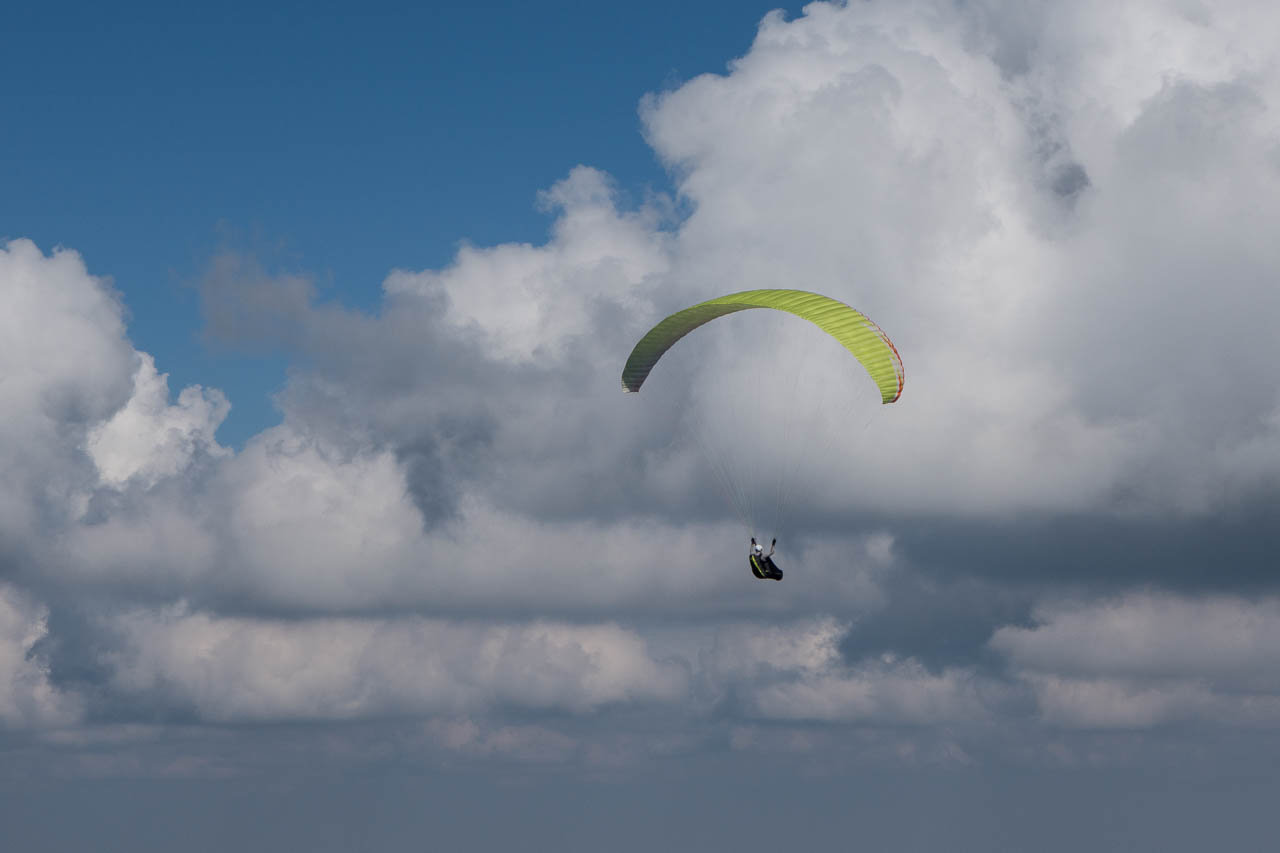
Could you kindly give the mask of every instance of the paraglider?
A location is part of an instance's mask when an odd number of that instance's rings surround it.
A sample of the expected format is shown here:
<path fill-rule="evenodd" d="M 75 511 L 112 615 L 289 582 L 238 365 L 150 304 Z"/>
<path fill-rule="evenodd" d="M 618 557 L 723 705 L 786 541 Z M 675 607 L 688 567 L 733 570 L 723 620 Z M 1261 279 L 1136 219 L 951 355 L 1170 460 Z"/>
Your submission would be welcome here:
<path fill-rule="evenodd" d="M 702 302 L 668 316 L 647 332 L 635 345 L 623 368 L 621 380 L 624 392 L 638 392 L 660 359 L 684 336 L 715 319 L 748 309 L 765 308 L 785 312 L 813 323 L 833 338 L 859 362 L 876 385 L 883 404 L 895 402 L 901 395 L 904 383 L 904 369 L 896 348 L 885 333 L 865 315 L 838 300 L 811 292 L 786 289 L 761 289 L 730 294 Z M 756 578 L 782 580 L 782 573 L 772 561 L 776 537 L 768 555 L 752 536 L 749 557 L 753 574 Z M 754 519 L 749 518 L 735 505 L 748 528 L 755 528 Z M 727 466 L 714 466 L 722 477 L 732 476 L 734 472 L 722 470 Z M 731 484 L 730 491 L 739 496 L 746 490 Z M 704 452 L 710 442 L 704 442 Z"/>
<path fill-rule="evenodd" d="M 749 557 L 750 565 L 754 576 L 759 579 L 771 579 L 779 581 L 783 579 L 783 573 L 774 563 L 772 559 L 776 546 L 776 538 L 772 540 L 771 548 L 768 554 L 763 554 L 763 547 L 752 536 L 751 541 L 752 545 Z"/>

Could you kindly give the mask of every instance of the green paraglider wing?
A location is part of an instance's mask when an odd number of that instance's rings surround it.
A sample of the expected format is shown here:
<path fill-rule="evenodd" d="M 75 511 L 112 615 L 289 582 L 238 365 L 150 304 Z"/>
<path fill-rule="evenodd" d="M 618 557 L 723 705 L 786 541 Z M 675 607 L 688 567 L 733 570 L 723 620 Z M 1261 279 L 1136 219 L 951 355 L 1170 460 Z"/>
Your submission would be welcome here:
<path fill-rule="evenodd" d="M 767 308 L 789 312 L 813 323 L 840 342 L 864 367 L 880 389 L 884 404 L 895 402 L 901 394 L 904 378 L 903 366 L 895 347 L 884 332 L 864 315 L 842 302 L 811 292 L 783 289 L 762 289 L 731 294 L 706 301 L 672 314 L 657 324 L 636 344 L 627 361 L 622 374 L 622 388 L 629 393 L 638 391 L 657 361 L 682 337 L 711 320 L 739 311 L 756 308 Z"/>

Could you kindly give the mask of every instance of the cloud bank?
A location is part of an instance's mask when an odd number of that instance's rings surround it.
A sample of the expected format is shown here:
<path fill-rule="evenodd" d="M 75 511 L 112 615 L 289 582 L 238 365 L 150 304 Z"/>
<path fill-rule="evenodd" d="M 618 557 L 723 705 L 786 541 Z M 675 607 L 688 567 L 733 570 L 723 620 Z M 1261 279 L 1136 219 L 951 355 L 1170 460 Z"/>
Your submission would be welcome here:
<path fill-rule="evenodd" d="M 811 4 L 797 20 L 766 16 L 751 49 L 729 66 L 643 100 L 645 136 L 672 176 L 673 193 L 628 208 L 606 172 L 579 165 L 540 198 L 554 225 L 544 245 L 464 246 L 443 270 L 393 270 L 373 313 L 321 301 L 306 274 L 273 272 L 234 252 L 213 260 L 200 287 L 210 333 L 235 345 L 283 347 L 296 364 L 278 401 L 284 420 L 234 451 L 215 440 L 230 403 L 216 388 L 169 389 L 162 365 L 127 338 L 123 297 L 75 252 L 10 240 L 0 256 L 0 723 L 29 732 L 178 718 L 204 726 L 415 719 L 440 747 L 477 758 L 498 753 L 548 760 L 701 749 L 713 730 L 731 730 L 735 750 L 801 749 L 901 728 L 914 731 L 885 754 L 964 762 L 1077 731 L 1275 726 L 1275 585 L 1220 565 L 1183 565 L 1178 586 L 1137 547 L 1121 581 L 1075 582 L 1035 548 L 1013 576 L 983 557 L 1026 532 L 1124 528 L 1156 541 L 1172 528 L 1270 516 L 1280 476 L 1280 406 L 1275 379 L 1280 169 L 1274 10 L 1260 4 L 1049 4 Z M 621 395 L 617 378 L 631 342 L 668 312 L 721 292 L 777 285 L 826 292 L 868 313 L 894 337 L 908 370 L 904 397 L 852 430 L 848 406 L 809 407 L 798 373 L 825 387 L 848 377 L 799 327 L 724 323 L 674 348 L 640 395 Z M 688 424 L 737 457 L 789 470 L 797 480 L 781 585 L 755 584 L 745 568 L 745 532 L 723 501 Z M 779 441 L 775 415 L 790 415 L 803 440 Z"/>

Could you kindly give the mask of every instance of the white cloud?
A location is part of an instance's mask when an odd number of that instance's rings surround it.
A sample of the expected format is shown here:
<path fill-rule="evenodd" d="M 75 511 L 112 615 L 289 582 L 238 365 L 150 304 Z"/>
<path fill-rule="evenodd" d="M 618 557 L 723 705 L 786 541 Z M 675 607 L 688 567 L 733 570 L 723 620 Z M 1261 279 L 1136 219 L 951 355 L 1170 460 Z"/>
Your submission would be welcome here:
<path fill-rule="evenodd" d="M 1043 718 L 1050 723 L 1081 727 L 1140 727 L 1185 720 L 1277 725 L 1280 711 L 1280 603 L 1272 598 L 1256 601 L 1235 597 L 1191 598 L 1145 592 L 1105 603 L 1046 605 L 1037 610 L 1035 627 L 1006 626 L 996 631 L 990 646 L 1007 657 L 1015 673 L 1033 687 Z"/>
<path fill-rule="evenodd" d="M 427 717 L 432 737 L 449 748 L 483 753 L 521 750 L 528 734 L 534 752 L 554 741 L 567 756 L 567 742 L 542 730 L 513 730 L 496 742 L 485 718 L 512 710 L 536 710 L 577 716 L 627 704 L 706 713 L 732 694 L 746 700 L 740 711 L 750 718 L 790 721 L 813 720 L 875 725 L 928 724 L 979 720 L 989 713 L 982 691 L 997 695 L 1000 689 L 959 668 L 932 675 L 916 661 L 884 657 L 846 665 L 837 647 L 848 627 L 828 617 L 784 625 L 749 623 L 713 628 L 687 636 L 658 629 L 641 633 L 609 624 L 478 623 L 415 617 L 286 621 L 212 616 L 179 607 L 161 611 L 134 611 L 111 624 L 123 644 L 104 655 L 114 672 L 112 687 L 126 695 L 146 696 L 193 709 L 203 720 L 223 722 L 288 719 L 352 719 L 405 715 Z"/>
<path fill-rule="evenodd" d="M 727 627 L 716 631 L 712 644 L 698 656 L 700 687 L 714 702 L 732 694 L 744 698 L 748 716 L 773 720 L 842 722 L 862 725 L 907 724 L 926 725 L 982 720 L 991 714 L 990 703 L 1004 692 L 995 682 L 988 683 L 969 669 L 955 667 L 933 674 L 915 659 L 899 659 L 890 655 L 847 663 L 838 646 L 851 626 L 828 617 L 784 625 L 746 625 Z"/>
<path fill-rule="evenodd" d="M 559 213 L 548 245 L 506 244 L 490 248 L 462 247 L 451 267 L 439 272 L 395 272 L 384 285 L 389 294 L 447 295 L 445 318 L 452 325 L 481 332 L 492 355 L 505 360 L 529 360 L 537 357 L 562 355 L 565 338 L 595 334 L 592 309 L 595 302 L 620 303 L 632 308 L 641 303 L 629 292 L 645 279 L 663 273 L 669 264 L 664 235 L 657 229 L 653 210 L 630 214 L 619 212 L 610 179 L 598 170 L 580 166 L 541 196 L 547 209 Z"/>
<path fill-rule="evenodd" d="M 83 710 L 78 697 L 64 692 L 51 682 L 46 663 L 35 652 L 36 643 L 48 635 L 47 609 L 32 602 L 12 586 L 0 583 L 0 728 L 52 728 L 72 725 L 78 722 Z"/>
<path fill-rule="evenodd" d="M 1064 678 L 1034 674 L 1027 677 L 1036 695 L 1042 719 L 1047 723 L 1072 728 L 1146 728 L 1168 723 L 1189 721 L 1208 715 L 1216 710 L 1213 693 L 1203 685 L 1177 681 L 1155 684 L 1123 679 L 1093 678 Z"/>
<path fill-rule="evenodd" d="M 1280 602 L 1272 597 L 1256 601 L 1233 596 L 1191 598 L 1169 594 L 1143 593 L 1101 603 L 1044 605 L 1036 610 L 1034 628 L 1006 626 L 995 633 L 990 644 L 1020 667 L 1053 673 L 1131 676 L 1183 676 L 1236 686 L 1264 685 L 1280 689 Z"/>
<path fill-rule="evenodd" d="M 216 485 L 225 512 L 222 544 L 229 552 L 234 571 L 226 580 L 231 587 L 247 589 L 252 596 L 288 606 L 330 608 L 392 602 L 417 585 L 411 579 L 427 570 L 420 516 L 408 496 L 402 470 L 389 453 L 367 452 L 352 454 L 305 437 L 283 425 L 257 436 L 238 457 L 224 465 Z"/>
<path fill-rule="evenodd" d="M 180 392 L 177 405 L 167 405 L 167 378 L 157 373 L 151 356 L 134 350 L 125 334 L 122 305 L 107 281 L 90 275 L 78 253 L 60 249 L 47 257 L 28 240 L 16 240 L 0 251 L 0 295 L 6 308 L 0 321 L 0 509 L 0 558 L 7 554 L 24 571 L 42 571 L 76 578 L 164 580 L 185 559 L 167 560 L 171 554 L 210 549 L 200 510 L 192 510 L 192 460 L 202 454 L 213 459 L 227 456 L 212 436 L 228 405 L 220 392 L 192 387 Z M 149 489 L 166 478 L 170 488 L 141 508 L 134 500 L 102 494 L 134 483 Z"/>
<path fill-rule="evenodd" d="M 13 431 L 32 424 L 80 423 L 111 414 L 126 397 L 136 358 L 125 338 L 121 304 L 107 282 L 90 275 L 77 252 L 61 249 L 46 257 L 31 241 L 19 239 L 0 249 L 0 288 L 6 309 L 0 317 L 0 374 L 6 378 L 0 392 L 6 441 L 17 437 Z"/>
<path fill-rule="evenodd" d="M 215 442 L 214 433 L 229 411 L 229 404 L 221 391 L 193 386 L 183 389 L 176 405 L 169 405 L 167 375 L 157 373 L 153 357 L 140 352 L 140 363 L 134 377 L 134 392 L 127 404 L 107 420 L 94 426 L 88 433 L 87 450 L 97 466 L 102 484 L 119 488 L 133 479 L 148 488 L 161 479 L 179 474 L 198 450 L 214 456 L 226 456 L 230 452 Z"/>
<path fill-rule="evenodd" d="M 1234 15 L 1198 23 L 1158 4 L 1135 7 L 1139 22 L 1172 32 L 1171 43 L 1124 56 L 1124 39 L 1090 36 L 1097 12 L 1033 8 L 1008 26 L 981 6 L 964 15 L 947 3 L 811 5 L 802 19 L 767 18 L 752 49 L 723 76 L 704 75 L 646 103 L 648 139 L 674 170 L 690 216 L 673 224 L 655 206 L 624 212 L 603 173 L 581 166 L 544 195 L 556 218 L 547 244 L 464 248 L 445 270 L 392 273 L 377 316 L 314 305 L 307 281 L 287 276 L 274 297 L 252 300 L 234 286 L 225 308 L 246 300 L 309 359 L 282 398 L 286 422 L 205 471 L 182 474 L 199 447 L 217 453 L 211 432 L 224 409 L 216 393 L 186 389 L 172 407 L 155 368 L 143 357 L 129 404 L 101 410 L 86 443 L 106 484 L 179 479 L 179 492 L 98 505 L 94 531 L 76 531 L 74 554 L 113 567 L 89 574 L 172 575 L 295 609 L 338 610 L 402 604 L 595 607 L 653 602 L 678 589 L 681 600 L 706 601 L 726 594 L 702 567 L 741 559 L 720 548 L 715 475 L 681 424 L 691 421 L 748 472 L 748 490 L 767 505 L 775 469 L 791 472 L 791 522 L 869 512 L 984 516 L 1065 511 L 1205 512 L 1280 478 L 1279 402 L 1263 376 L 1277 356 L 1264 329 L 1280 259 L 1263 227 L 1275 198 L 1274 135 L 1260 106 L 1276 93 L 1274 70 L 1248 45 L 1235 59 L 1221 47 L 1244 33 Z M 864 309 L 895 337 L 907 366 L 907 393 L 892 407 L 813 403 L 794 376 L 804 372 L 822 393 L 852 368 L 841 359 L 743 346 L 754 319 L 729 319 L 682 344 L 641 395 L 622 396 L 617 377 L 630 343 L 665 311 L 727 289 L 782 285 L 828 291 Z M 878 595 L 872 561 L 851 572 L 842 543 L 811 542 L 804 557 L 845 600 Z M 1053 189 L 1056 170 L 1076 163 L 1089 177 L 1068 199 Z M 150 525 L 183 532 L 194 553 L 177 554 Z M 1199 37 L 1210 51 L 1171 78 Z M 646 573 L 656 550 L 678 568 Z M 241 270 L 258 289 L 272 282 Z"/>
<path fill-rule="evenodd" d="M 0 248 L 0 426 L 0 531 L 11 547 L 26 545 L 44 535 L 40 525 L 77 513 L 83 489 L 92 484 L 92 467 L 80 449 L 86 428 L 109 416 L 127 400 L 137 357 L 124 335 L 122 307 L 107 282 L 89 275 L 78 253 L 62 249 L 47 257 L 29 240 L 15 240 Z"/>
<path fill-rule="evenodd" d="M 804 673 L 820 673 L 840 665 L 842 659 L 837 646 L 840 639 L 848 632 L 849 626 L 829 617 L 825 617 L 788 625 L 763 625 L 754 623 L 737 626 L 727 626 L 715 632 L 713 644 L 701 667 L 709 677 L 716 681 L 750 680 L 760 671 L 789 674 Z"/>
<path fill-rule="evenodd" d="M 931 673 L 917 661 L 889 659 L 877 662 L 864 662 L 852 668 L 790 683 L 776 684 L 761 688 L 754 699 L 761 716 L 780 719 L 862 723 L 934 725 L 951 722 L 982 720 L 991 712 L 984 704 L 978 679 L 968 669 L 952 668 L 937 674 Z"/>
<path fill-rule="evenodd" d="M 1280 178 L 1274 165 L 1275 123 L 1261 107 L 1280 94 L 1273 53 L 1244 6 L 1191 17 L 1176 3 L 1129 4 L 1116 25 L 1099 4 L 1041 5 L 1023 13 L 1012 31 L 995 11 L 926 3 L 811 5 L 800 20 L 766 19 L 755 45 L 725 76 L 704 75 L 650 102 L 645 113 L 650 140 L 680 174 L 679 188 L 695 208 L 678 233 L 676 277 L 719 290 L 784 283 L 832 293 L 867 311 L 897 341 L 907 368 L 907 391 L 871 441 L 850 446 L 846 466 L 829 466 L 832 482 L 877 482 L 874 498 L 847 488 L 839 497 L 847 503 L 964 514 L 1031 510 L 1207 511 L 1232 491 L 1274 481 L 1280 470 L 1280 433 L 1252 418 L 1277 404 L 1265 374 L 1278 355 L 1262 320 L 1280 309 L 1272 282 L 1280 261 L 1262 223 L 1275 219 Z M 1006 48 L 1021 50 L 1026 67 L 1014 73 L 995 62 Z M 756 385 L 779 386 L 767 364 L 747 361 Z M 1259 465 L 1245 475 L 1230 459 L 1244 446 Z M 1080 170 L 1075 188 L 1054 184 L 1072 166 Z M 732 375 L 728 357 L 711 368 Z"/>
<path fill-rule="evenodd" d="M 147 695 L 194 708 L 202 719 L 213 721 L 296 719 L 352 719 L 383 716 L 453 714 L 514 708 L 584 714 L 615 704 L 677 701 L 687 688 L 683 668 L 651 659 L 637 634 L 613 625 L 573 625 L 544 622 L 504 625 L 421 619 L 327 619 L 292 622 L 210 616 L 179 607 L 163 611 L 139 611 L 119 617 L 113 627 L 124 637 L 122 647 L 106 655 L 115 672 L 113 686 L 124 693 Z"/>
<path fill-rule="evenodd" d="M 548 242 L 463 248 L 446 269 L 392 272 L 374 315 L 318 304 L 305 277 L 274 279 L 230 265 L 217 274 L 246 279 L 211 302 L 214 324 L 233 330 L 246 304 L 258 318 L 244 336 L 278 336 L 305 358 L 281 399 L 286 421 L 231 455 L 212 438 L 228 404 L 217 391 L 187 387 L 171 406 L 165 375 L 127 340 L 118 297 L 69 250 L 46 255 L 22 239 L 0 251 L 0 553 L 7 565 L 152 601 L 190 599 L 194 610 L 141 606 L 111 623 L 127 642 L 104 652 L 117 669 L 110 689 L 194 707 L 204 720 L 352 719 L 387 714 L 439 716 L 431 735 L 454 750 L 531 756 L 575 754 L 561 733 L 471 720 L 498 708 L 584 714 L 615 705 L 741 702 L 737 712 L 761 720 L 934 725 L 985 719 L 1004 690 L 967 667 L 932 669 L 911 658 L 842 659 L 846 621 L 806 616 L 834 612 L 850 619 L 886 603 L 884 576 L 898 568 L 894 516 L 924 520 L 1087 512 L 1210 513 L 1275 487 L 1280 474 L 1280 400 L 1276 388 L 1280 197 L 1275 10 L 1242 4 L 1190 14 L 1178 3 L 1026 5 L 906 3 L 813 4 L 795 21 L 768 16 L 752 49 L 723 76 L 703 75 L 644 104 L 646 134 L 676 179 L 678 199 L 624 211 L 605 174 L 580 166 L 543 196 L 554 223 Z M 1062 726 L 1131 727 L 1194 719 L 1265 722 L 1273 712 L 1280 615 L 1274 602 L 1135 597 L 1111 604 L 1041 610 L 1036 628 L 1002 628 L 991 641 L 1038 700 L 1043 719 Z M 724 291 L 774 285 L 826 291 L 868 312 L 895 338 L 907 367 L 906 395 L 892 407 L 810 406 L 796 372 L 828 389 L 848 363 L 750 343 L 760 318 L 734 318 L 686 342 L 640 396 L 622 396 L 617 376 L 632 342 L 665 312 Z M 783 585 L 759 584 L 747 576 L 744 532 L 712 505 L 715 479 L 680 427 L 685 415 L 747 467 L 789 469 L 806 536 L 782 542 Z M 7 593 L 0 616 L 0 715 L 15 726 L 75 720 L 76 708 L 27 654 L 44 629 L 37 610 Z M 610 620 L 652 612 L 696 618 L 700 630 L 620 629 Z M 231 601 L 244 613 L 289 611 L 298 621 L 222 614 Z M 651 651 L 669 646 L 688 668 Z"/>

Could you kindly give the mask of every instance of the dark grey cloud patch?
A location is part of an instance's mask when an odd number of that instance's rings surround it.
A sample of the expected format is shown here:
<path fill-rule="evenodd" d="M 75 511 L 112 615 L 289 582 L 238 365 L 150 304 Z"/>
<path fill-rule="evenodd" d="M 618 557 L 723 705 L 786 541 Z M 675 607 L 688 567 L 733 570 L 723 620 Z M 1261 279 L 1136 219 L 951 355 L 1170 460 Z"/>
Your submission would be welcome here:
<path fill-rule="evenodd" d="M 1073 201 L 1090 183 L 1087 172 L 1081 164 L 1072 162 L 1063 164 L 1053 168 L 1050 185 L 1055 194 L 1065 199 Z"/>
<path fill-rule="evenodd" d="M 1217 515 L 1186 519 L 1118 518 L 1106 515 L 1020 519 L 1016 521 L 955 523 L 934 519 L 897 526 L 897 546 L 906 561 L 939 578 L 980 578 L 1010 590 L 1082 586 L 1105 592 L 1149 584 L 1194 593 L 1235 589 L 1269 593 L 1278 585 L 1272 560 L 1280 541 L 1268 499 Z"/>
<path fill-rule="evenodd" d="M 299 326 L 316 299 L 316 288 L 308 276 L 293 274 L 271 274 L 253 258 L 237 252 L 223 251 L 212 260 L 198 283 L 206 337 L 212 341 L 258 352 L 268 351 L 280 347 L 296 350 L 301 332 Z"/>
<path fill-rule="evenodd" d="M 1028 624 L 1043 582 L 1016 586 L 981 577 L 956 564 L 919 571 L 907 563 L 885 578 L 885 607 L 870 611 L 854 621 L 840 648 L 848 661 L 889 653 L 914 657 L 933 670 L 951 666 L 977 666 L 990 673 L 1004 671 L 1004 661 L 988 651 L 988 644 L 995 631 L 1004 626 Z"/>

